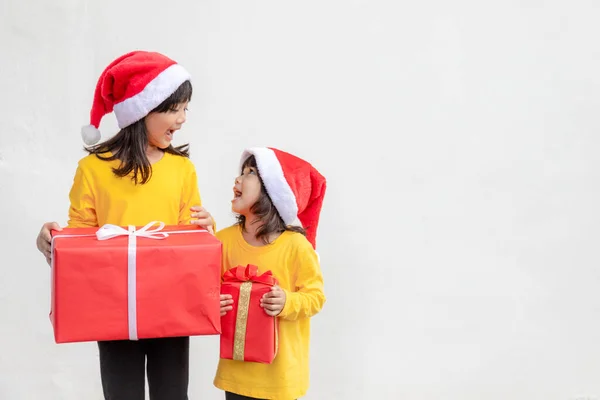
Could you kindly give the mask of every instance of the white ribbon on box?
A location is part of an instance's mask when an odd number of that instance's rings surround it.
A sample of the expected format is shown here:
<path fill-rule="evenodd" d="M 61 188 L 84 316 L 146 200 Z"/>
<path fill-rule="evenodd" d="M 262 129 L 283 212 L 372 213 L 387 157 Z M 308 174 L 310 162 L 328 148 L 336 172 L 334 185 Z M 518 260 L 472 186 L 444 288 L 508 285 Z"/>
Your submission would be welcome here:
<path fill-rule="evenodd" d="M 144 237 L 152 239 L 163 239 L 169 236 L 164 232 L 160 232 L 166 225 L 162 222 L 153 221 L 137 231 L 134 225 L 129 225 L 127 230 L 117 225 L 107 224 L 103 226 L 95 233 L 98 240 L 107 240 L 121 236 L 128 236 L 128 283 L 128 328 L 130 340 L 138 340 L 137 331 L 137 306 L 136 302 L 137 296 L 136 288 L 137 274 L 136 276 L 137 266 L 136 259 L 137 237 Z M 158 223 L 158 228 L 149 229 Z"/>
<path fill-rule="evenodd" d="M 208 230 L 188 230 L 180 231 L 160 232 L 165 226 L 164 222 L 153 221 L 139 229 L 132 225 L 125 229 L 119 226 L 110 224 L 106 224 L 97 230 L 95 235 L 98 240 L 108 240 L 117 237 L 124 236 L 128 236 L 128 331 L 130 340 L 138 340 L 137 329 L 137 293 L 136 288 L 137 272 L 137 263 L 136 259 L 137 251 L 137 237 L 143 237 L 153 239 L 163 239 L 174 233 L 196 233 L 201 232 L 208 233 Z M 63 237 L 85 237 L 94 235 L 63 235 L 59 234 L 52 237 L 51 248 L 52 259 L 51 264 L 54 269 L 54 243 L 55 239 Z M 158 224 L 158 227 L 151 229 L 150 228 Z"/>

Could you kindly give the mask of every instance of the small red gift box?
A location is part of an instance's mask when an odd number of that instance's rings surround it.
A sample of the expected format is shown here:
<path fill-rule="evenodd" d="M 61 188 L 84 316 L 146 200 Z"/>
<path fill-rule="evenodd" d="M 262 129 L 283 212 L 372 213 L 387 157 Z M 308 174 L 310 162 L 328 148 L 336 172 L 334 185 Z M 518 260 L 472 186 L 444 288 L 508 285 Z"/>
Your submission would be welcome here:
<path fill-rule="evenodd" d="M 258 268 L 252 264 L 245 267 L 239 266 L 229 270 L 224 274 L 221 289 L 221 294 L 231 294 L 234 300 L 233 310 L 228 312 L 225 316 L 221 317 L 222 332 L 220 340 L 220 358 L 271 364 L 277 352 L 278 329 L 277 318 L 269 316 L 260 305 L 260 300 L 277 282 L 270 271 L 258 276 Z"/>
<path fill-rule="evenodd" d="M 153 222 L 140 229 L 133 227 L 126 229 L 108 224 L 100 228 L 67 228 L 59 232 L 53 232 L 52 247 L 52 305 L 51 318 L 56 343 L 115 340 L 220 334 L 220 304 L 221 244 L 213 235 L 193 225 L 165 227 L 161 222 L 158 228 L 150 229 L 158 222 Z"/>

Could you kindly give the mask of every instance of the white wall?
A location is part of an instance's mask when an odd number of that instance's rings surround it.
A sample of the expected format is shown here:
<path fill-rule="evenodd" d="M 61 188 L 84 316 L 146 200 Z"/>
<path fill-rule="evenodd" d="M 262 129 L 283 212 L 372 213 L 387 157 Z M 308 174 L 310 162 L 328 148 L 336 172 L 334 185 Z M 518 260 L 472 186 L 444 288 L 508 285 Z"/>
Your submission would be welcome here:
<path fill-rule="evenodd" d="M 49 319 L 49 270 L 33 243 L 40 225 L 48 219 L 66 223 L 69 190 L 77 160 L 83 155 L 79 129 L 87 120 L 96 78 L 110 60 L 132 49 L 158 50 L 178 60 L 194 74 L 195 93 L 187 124 L 177 141 L 191 141 L 203 199 L 222 227 L 233 221 L 229 212 L 230 190 L 241 150 L 248 145 L 274 145 L 303 156 L 319 167 L 330 182 L 318 238 L 329 298 L 323 313 L 314 318 L 312 348 L 312 386 L 307 399 L 516 400 L 551 400 L 600 399 L 600 310 L 598 252 L 599 157 L 600 7 L 597 1 L 366 1 L 148 1 L 4 0 L 0 3 L 0 194 L 0 246 L 4 256 L 0 268 L 0 399 L 101 399 L 96 344 L 54 345 Z M 218 353 L 217 337 L 193 339 L 191 400 L 224 398 L 211 384 Z M 108 116 L 101 128 L 105 135 L 115 133 L 114 116 Z"/>

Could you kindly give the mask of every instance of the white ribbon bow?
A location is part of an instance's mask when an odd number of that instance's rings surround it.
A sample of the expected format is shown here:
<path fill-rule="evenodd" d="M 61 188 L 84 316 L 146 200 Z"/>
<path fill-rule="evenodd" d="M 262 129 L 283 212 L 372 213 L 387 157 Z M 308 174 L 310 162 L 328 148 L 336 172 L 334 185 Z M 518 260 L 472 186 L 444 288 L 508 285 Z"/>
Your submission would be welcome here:
<path fill-rule="evenodd" d="M 169 236 L 166 232 L 160 232 L 165 226 L 164 222 L 153 221 L 138 230 L 133 225 L 129 225 L 127 230 L 119 226 L 110 224 L 104 224 L 96 233 L 97 240 L 107 240 L 121 236 L 128 236 L 128 327 L 130 340 L 138 340 L 137 329 L 137 313 L 136 272 L 137 268 L 136 261 L 137 237 L 143 237 L 153 239 L 163 239 Z M 150 228 L 158 223 L 158 227 L 151 229 Z"/>
<path fill-rule="evenodd" d="M 107 240 L 118 236 L 141 237 L 145 237 L 155 239 L 163 239 L 169 236 L 168 233 L 160 232 L 165 226 L 164 222 L 153 221 L 138 230 L 136 230 L 135 226 L 129 225 L 127 230 L 119 226 L 110 224 L 106 224 L 97 230 L 96 234 L 97 240 Z M 150 228 L 158 223 L 158 227 L 151 229 Z"/>

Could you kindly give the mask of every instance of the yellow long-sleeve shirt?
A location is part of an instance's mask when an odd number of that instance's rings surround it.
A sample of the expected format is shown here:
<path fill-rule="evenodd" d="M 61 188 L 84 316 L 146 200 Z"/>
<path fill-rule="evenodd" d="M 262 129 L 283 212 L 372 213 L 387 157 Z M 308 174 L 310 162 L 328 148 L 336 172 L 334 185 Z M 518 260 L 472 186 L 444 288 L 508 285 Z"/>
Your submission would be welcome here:
<path fill-rule="evenodd" d="M 135 185 L 129 176 L 121 178 L 114 175 L 112 169 L 119 166 L 119 161 L 106 161 L 98 159 L 95 155 L 89 155 L 80 160 L 78 165 L 69 197 L 70 203 L 68 227 L 97 227 L 105 224 L 142 226 L 154 220 L 163 222 L 168 225 L 187 224 L 191 219 L 190 207 L 201 204 L 195 168 L 191 161 L 186 157 L 165 153 L 162 159 L 152 165 L 152 178 L 145 184 Z"/>
<path fill-rule="evenodd" d="M 261 274 L 270 270 L 277 279 L 281 288 L 286 292 L 286 304 L 279 317 L 279 346 L 277 356 L 272 364 L 266 364 L 220 359 L 214 382 L 215 386 L 223 390 L 255 398 L 280 400 L 297 399 L 305 394 L 309 386 L 309 362 L 310 318 L 321 310 L 325 301 L 323 289 L 323 279 L 317 255 L 308 240 L 302 234 L 291 232 L 285 232 L 269 245 L 257 247 L 249 245 L 243 238 L 240 226 L 234 225 L 218 232 L 217 236 L 223 244 L 223 272 L 240 265 L 252 264 L 257 266 Z"/>

